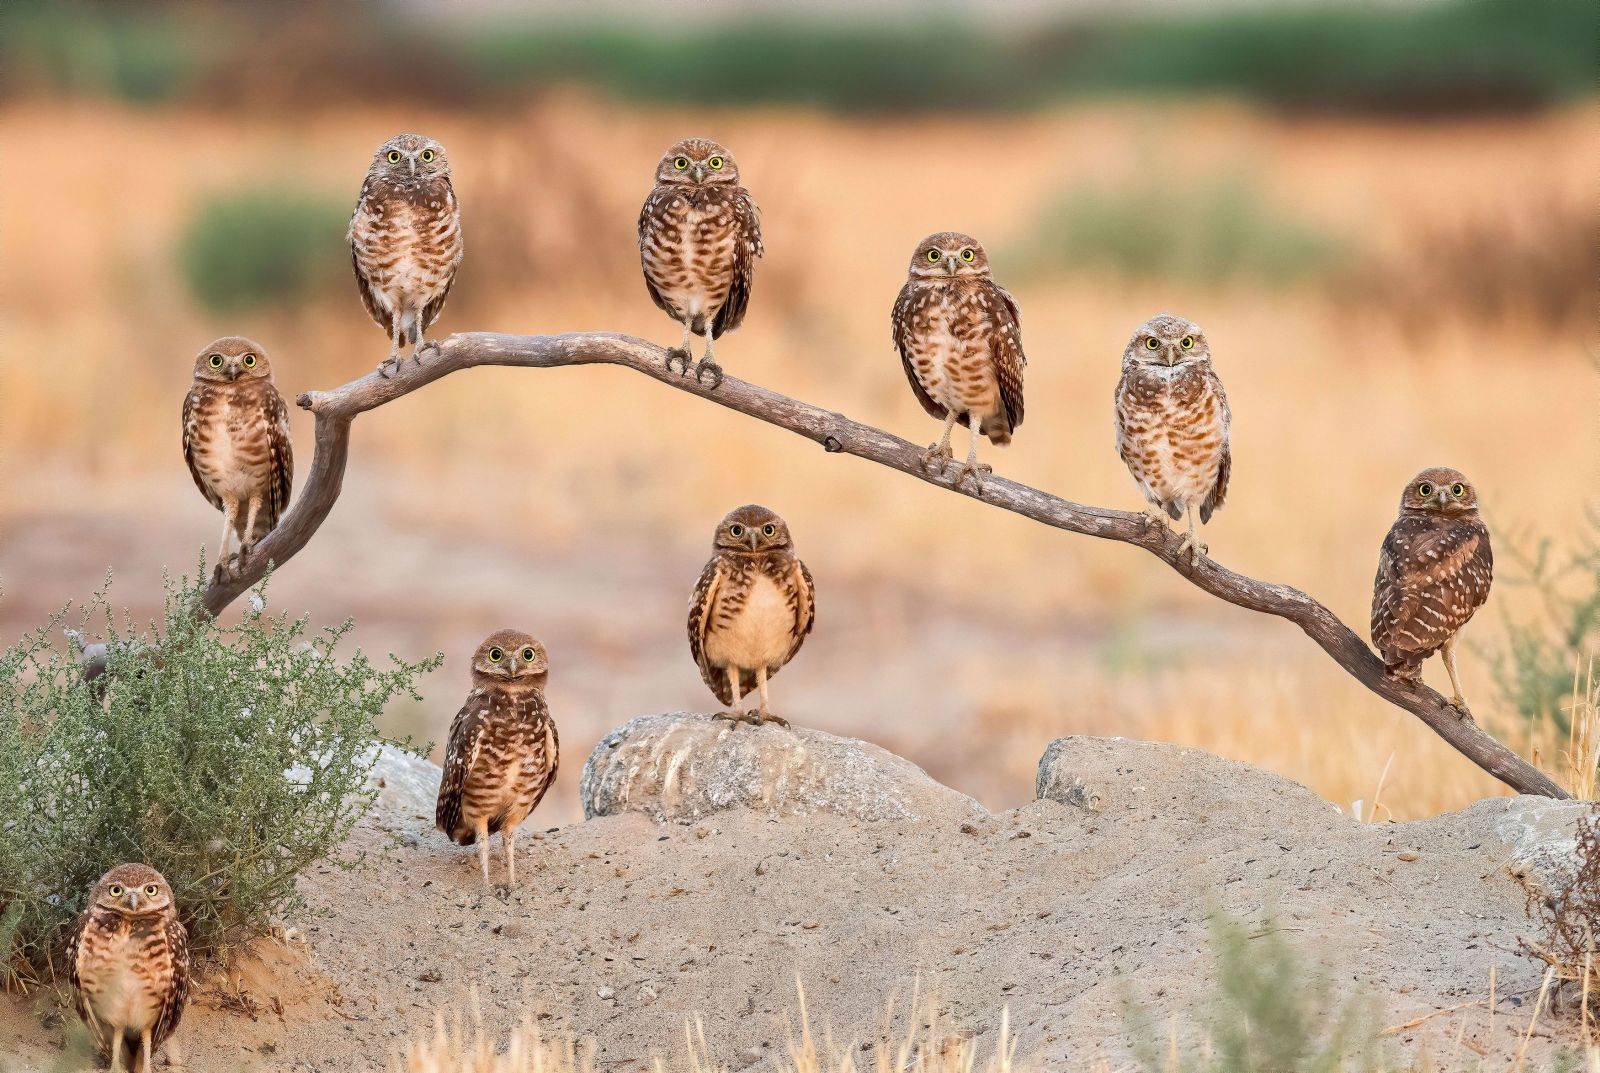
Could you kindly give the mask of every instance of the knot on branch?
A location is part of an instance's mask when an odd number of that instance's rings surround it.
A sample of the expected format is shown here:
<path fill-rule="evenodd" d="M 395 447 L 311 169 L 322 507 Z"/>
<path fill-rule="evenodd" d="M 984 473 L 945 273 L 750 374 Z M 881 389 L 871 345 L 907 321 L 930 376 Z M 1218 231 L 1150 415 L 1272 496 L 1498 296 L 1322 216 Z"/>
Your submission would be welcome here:
<path fill-rule="evenodd" d="M 843 445 L 837 438 L 830 434 L 824 438 L 823 443 L 825 450 L 829 453 L 839 453 L 843 451 Z"/>

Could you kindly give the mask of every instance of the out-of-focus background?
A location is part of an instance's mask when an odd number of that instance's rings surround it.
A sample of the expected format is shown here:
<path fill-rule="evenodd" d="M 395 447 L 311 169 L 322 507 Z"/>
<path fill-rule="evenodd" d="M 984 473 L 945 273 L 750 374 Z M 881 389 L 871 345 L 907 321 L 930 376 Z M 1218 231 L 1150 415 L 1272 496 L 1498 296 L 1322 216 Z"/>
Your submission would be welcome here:
<path fill-rule="evenodd" d="M 1461 662 L 1469 699 L 1497 733 L 1550 762 L 1560 734 L 1518 717 L 1495 683 L 1494 661 L 1550 610 L 1529 572 L 1557 570 L 1584 545 L 1595 488 L 1596 60 L 1590 0 L 1439 0 L 1377 4 L 843 4 L 514 4 L 455 0 L 450 4 L 7 4 L 0 50 L 0 271 L 5 323 L 0 403 L 0 632 L 9 640 L 112 575 L 112 601 L 146 618 L 159 606 L 163 571 L 190 571 L 220 522 L 192 486 L 179 451 L 179 411 L 195 354 L 214 336 L 245 333 L 264 344 L 286 397 L 360 376 L 387 353 L 386 337 L 361 311 L 344 242 L 344 224 L 375 146 L 399 130 L 425 131 L 450 151 L 468 256 L 435 332 L 611 330 L 676 341 L 639 279 L 634 224 L 660 152 L 680 137 L 704 133 L 731 148 L 762 211 L 767 248 L 746 325 L 717 348 L 730 372 L 925 442 L 939 430 L 914 402 L 889 341 L 888 313 L 917 239 L 942 228 L 978 235 L 1021 308 L 1028 356 L 1028 419 L 996 470 L 1084 503 L 1142 506 L 1112 444 L 1111 398 L 1126 337 L 1155 311 L 1183 312 L 1205 327 L 1235 414 L 1232 493 L 1206 535 L 1220 562 L 1308 590 L 1364 634 L 1377 549 L 1407 478 L 1426 465 L 1453 464 L 1477 482 L 1504 566 Z M 820 591 L 817 632 L 774 684 L 775 708 L 797 722 L 875 740 L 995 807 L 1029 800 L 1036 758 L 1050 738 L 1077 732 L 1186 742 L 1275 769 L 1364 814 L 1414 816 L 1459 806 L 1500 788 L 1413 721 L 1365 692 L 1288 625 L 1216 603 L 1135 549 L 1068 536 L 844 457 L 617 369 L 465 372 L 359 420 L 343 498 L 314 542 L 271 581 L 270 605 L 329 624 L 353 615 L 363 649 L 448 656 L 418 704 L 390 711 L 389 730 L 439 742 L 467 687 L 466 656 L 494 628 L 516 624 L 547 640 L 567 771 L 546 809 L 552 823 L 575 817 L 577 769 L 599 734 L 640 712 L 711 707 L 683 637 L 687 599 L 724 511 L 757 500 L 786 516 Z M 298 477 L 309 467 L 311 421 L 295 412 Z"/>

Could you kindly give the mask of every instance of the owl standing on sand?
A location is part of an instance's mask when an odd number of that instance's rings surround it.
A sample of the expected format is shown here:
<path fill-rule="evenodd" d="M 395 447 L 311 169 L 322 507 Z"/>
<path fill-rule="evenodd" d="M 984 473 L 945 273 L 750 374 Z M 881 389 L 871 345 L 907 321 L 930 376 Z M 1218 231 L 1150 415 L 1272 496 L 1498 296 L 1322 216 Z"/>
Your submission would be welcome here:
<path fill-rule="evenodd" d="M 1165 515 L 1177 520 L 1188 516 L 1188 531 L 1181 544 L 1194 562 L 1209 551 L 1196 534 L 1195 512 L 1204 525 L 1225 501 L 1231 469 L 1230 413 L 1223 387 L 1211 364 L 1209 347 L 1202 329 L 1185 318 L 1160 313 L 1136 330 L 1124 351 L 1121 378 L 1115 393 L 1117 450 L 1151 506 L 1144 512 L 1153 524 L 1166 525 Z"/>
<path fill-rule="evenodd" d="M 1440 651 L 1453 688 L 1452 705 L 1466 712 L 1453 654 L 1459 632 L 1487 599 L 1492 581 L 1493 562 L 1488 531 L 1479 514 L 1476 490 L 1458 470 L 1433 467 L 1418 474 L 1404 489 L 1398 516 L 1383 541 L 1374 588 L 1371 626 L 1373 641 L 1391 676 L 1418 681 L 1423 661 Z"/>
<path fill-rule="evenodd" d="M 186 930 L 177 917 L 171 887 L 158 871 L 141 864 L 122 864 L 105 873 L 95 885 L 67 949 L 67 969 L 78 1012 L 93 1033 L 114 1073 L 124 1070 L 152 1073 L 155 1053 L 177 1027 L 188 997 L 190 970 Z"/>
<path fill-rule="evenodd" d="M 443 146 L 419 134 L 400 134 L 380 146 L 367 173 L 347 233 L 362 301 L 371 318 L 388 333 L 392 344 L 389 356 L 378 368 L 386 376 L 400 371 L 402 346 L 410 343 L 412 359 L 420 364 L 425 332 L 440 314 L 463 258 L 460 212 Z"/>
<path fill-rule="evenodd" d="M 229 568 L 229 538 L 237 537 L 239 559 L 250 552 L 256 543 L 276 526 L 288 504 L 292 485 L 293 465 L 287 406 L 275 386 L 268 357 L 259 345 L 242 337 L 223 337 L 206 346 L 195 359 L 192 386 L 184 400 L 182 441 L 184 456 L 195 483 L 207 500 L 223 513 L 223 531 L 217 557 L 218 576 Z"/>
<path fill-rule="evenodd" d="M 986 252 L 974 238 L 957 232 L 940 232 L 923 239 L 911 259 L 907 281 L 899 293 L 892 312 L 892 336 L 912 388 L 926 412 L 944 421 L 942 438 L 924 453 L 924 469 L 936 466 L 941 474 L 952 457 L 950 442 L 955 423 L 969 427 L 969 449 L 966 461 L 958 466 L 956 484 L 969 476 L 981 494 L 983 476 L 993 469 L 976 461 L 980 435 L 997 445 L 1006 445 L 1023 419 L 1023 379 L 1026 360 L 1022 347 L 1019 314 L 1013 297 L 993 280 Z"/>
<path fill-rule="evenodd" d="M 715 387 L 723 377 L 713 358 L 713 341 L 739 326 L 746 314 L 756 262 L 764 253 L 756 204 L 741 183 L 738 166 L 725 148 L 709 139 L 693 138 L 676 143 L 659 161 L 653 189 L 645 201 L 637 225 L 643 272 L 647 288 L 655 304 L 683 326 L 682 345 L 668 352 L 668 369 L 681 362 L 683 376 L 689 372 L 691 334 L 706 338 L 705 355 L 694 370 L 697 381 L 707 374 Z"/>
<path fill-rule="evenodd" d="M 548 672 L 548 655 L 543 645 L 527 633 L 503 629 L 488 637 L 477 649 L 471 665 L 473 689 L 452 723 L 436 811 L 437 827 L 460 846 L 477 843 L 484 882 L 489 883 L 489 837 L 497 831 L 501 836 L 509 885 L 515 886 L 515 845 L 517 828 L 535 809 L 556 779 L 560 742 L 544 696 Z"/>
<path fill-rule="evenodd" d="M 714 537 L 714 553 L 703 570 L 690 601 L 688 636 L 691 652 L 707 686 L 729 710 L 719 717 L 759 725 L 768 720 L 787 726 L 789 722 L 769 711 L 768 679 L 794 658 L 814 623 L 814 586 L 808 570 L 796 556 L 786 522 L 765 506 L 747 505 L 731 512 L 720 522 Z M 759 692 L 759 711 L 744 713 L 740 701 L 752 691 Z"/>

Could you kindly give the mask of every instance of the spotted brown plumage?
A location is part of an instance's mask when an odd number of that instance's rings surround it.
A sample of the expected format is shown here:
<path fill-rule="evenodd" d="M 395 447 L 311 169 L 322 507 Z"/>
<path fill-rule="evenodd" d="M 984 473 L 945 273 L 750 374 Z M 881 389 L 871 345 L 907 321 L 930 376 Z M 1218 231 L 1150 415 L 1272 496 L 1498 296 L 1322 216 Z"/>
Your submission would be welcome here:
<path fill-rule="evenodd" d="M 1230 427 L 1231 415 L 1223 387 L 1212 366 L 1208 342 L 1200 327 L 1184 318 L 1160 313 L 1136 330 L 1124 351 L 1121 377 L 1115 392 L 1116 437 L 1118 451 L 1151 507 L 1146 513 L 1153 524 L 1166 525 L 1164 515 L 1176 520 L 1188 517 L 1188 531 L 1182 546 L 1196 559 L 1208 551 L 1196 536 L 1194 513 L 1205 524 L 1225 502 L 1231 471 Z"/>
<path fill-rule="evenodd" d="M 436 810 L 436 824 L 443 833 L 460 845 L 478 844 L 484 882 L 489 882 L 489 836 L 500 833 L 510 884 L 515 885 L 515 844 L 517 827 L 532 813 L 556 779 L 559 761 L 559 739 L 544 696 L 549 658 L 541 642 L 517 630 L 500 630 L 486 639 L 476 650 L 472 663 L 473 689 L 451 726 Z"/>
<path fill-rule="evenodd" d="M 1486 601 L 1492 584 L 1493 562 L 1489 534 L 1479 514 L 1476 490 L 1459 471 L 1443 467 L 1423 470 L 1405 487 L 1398 515 L 1383 542 L 1374 586 L 1371 629 L 1374 643 L 1391 676 L 1418 680 L 1422 663 L 1436 652 L 1441 652 L 1453 689 L 1452 704 L 1465 711 L 1454 658 L 1455 643 L 1460 631 Z"/>
<path fill-rule="evenodd" d="M 687 627 L 691 652 L 707 686 L 729 710 L 723 717 L 758 724 L 768 719 L 787 726 L 787 720 L 770 713 L 767 681 L 794 657 L 815 623 L 814 586 L 807 567 L 796 557 L 788 527 L 782 518 L 764 506 L 748 505 L 730 512 L 719 524 L 714 539 L 714 553 L 703 570 L 691 598 Z M 741 700 L 753 691 L 759 693 L 759 710 L 751 715 L 741 712 Z"/>
<path fill-rule="evenodd" d="M 190 974 L 187 933 L 178 918 L 170 885 L 158 871 L 141 864 L 122 864 L 106 872 L 95 885 L 68 945 L 66 962 L 77 1009 L 114 1070 L 154 1070 L 154 1055 L 179 1024 L 188 995 Z"/>
<path fill-rule="evenodd" d="M 713 341 L 742 324 L 748 305 L 756 262 L 763 254 L 758 210 L 749 192 L 740 183 L 739 167 L 725 148 L 708 139 L 690 138 L 671 147 L 657 165 L 656 184 L 643 204 L 638 223 L 638 236 L 645 284 L 654 303 L 683 327 L 682 344 L 668 355 L 669 369 L 680 362 L 685 376 L 689 373 L 691 334 L 707 338 L 704 356 L 696 368 L 696 377 L 711 376 L 713 386 L 721 380 L 721 369 L 713 360 Z"/>
<path fill-rule="evenodd" d="M 440 314 L 464 255 L 459 207 L 453 187 L 450 166 L 440 143 L 419 134 L 400 134 L 380 146 L 367 173 L 347 233 L 360 295 L 368 314 L 391 338 L 391 352 L 379 368 L 386 376 L 400 368 L 402 345 L 412 344 L 412 358 L 420 363 L 425 333 Z"/>
<path fill-rule="evenodd" d="M 1023 419 L 1023 380 L 1026 360 L 1022 347 L 1019 312 L 1013 297 L 993 280 L 986 252 L 974 238 L 957 232 L 940 232 L 919 243 L 892 312 L 892 337 L 913 392 L 929 415 L 945 422 L 942 437 L 924 453 L 924 467 L 937 464 L 941 473 L 952 456 L 950 442 L 953 426 L 958 423 L 970 429 L 969 454 L 957 473 L 957 483 L 969 476 L 981 492 L 983 475 L 992 469 L 976 461 L 980 434 L 998 446 L 1007 444 Z"/>
<path fill-rule="evenodd" d="M 260 345 L 241 337 L 223 337 L 203 348 L 195 360 L 192 385 L 183 403 L 182 442 L 184 456 L 195 483 L 207 500 L 223 513 L 223 531 L 217 555 L 218 572 L 225 571 L 231 562 L 227 546 L 236 537 L 241 556 L 276 526 L 288 505 L 292 486 L 293 460 L 286 404 L 275 387 L 269 359 Z"/>

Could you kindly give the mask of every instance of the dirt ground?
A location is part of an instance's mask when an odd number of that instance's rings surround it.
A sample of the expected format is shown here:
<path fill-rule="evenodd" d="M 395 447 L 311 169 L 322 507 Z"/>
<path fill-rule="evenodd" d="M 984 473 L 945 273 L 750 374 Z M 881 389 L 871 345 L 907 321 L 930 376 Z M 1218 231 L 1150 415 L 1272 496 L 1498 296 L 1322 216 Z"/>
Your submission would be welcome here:
<path fill-rule="evenodd" d="M 477 1000 L 488 1028 L 503 1033 L 527 1015 L 595 1040 L 600 1070 L 646 1071 L 651 1054 L 679 1052 L 685 1020 L 701 1013 L 713 1056 L 734 1068 L 760 1068 L 784 1047 L 798 980 L 804 983 L 813 1026 L 845 1041 L 873 1033 L 889 995 L 934 991 L 955 1023 L 992 1041 L 1007 1007 L 1020 1051 L 1056 1071 L 1124 1061 L 1122 1008 L 1131 994 L 1181 1033 L 1213 989 L 1205 917 L 1213 907 L 1263 922 L 1274 905 L 1277 923 L 1341 992 L 1377 995 L 1389 1026 L 1437 1015 L 1389 1036 L 1398 1056 L 1507 1061 L 1517 1053 L 1541 976 L 1513 947 L 1525 927 L 1521 889 L 1509 873 L 1508 814 L 1533 799 L 1490 800 L 1458 813 L 1404 824 L 1358 825 L 1291 781 L 1193 750 L 1113 739 L 1083 739 L 1091 750 L 1072 761 L 1095 791 L 1094 811 L 1046 800 L 986 816 L 959 809 L 900 822 L 864 823 L 823 812 L 783 818 L 743 809 L 663 826 L 638 813 L 582 821 L 524 840 L 520 887 L 506 896 L 482 888 L 473 851 L 446 844 L 432 828 L 432 765 L 390 770 L 382 804 L 352 841 L 371 858 L 359 871 L 319 870 L 303 884 L 316 914 L 296 923 L 287 944 L 267 944 L 268 963 L 246 964 L 202 987 L 178 1036 L 190 1072 L 386 1070 L 406 1039 Z M 27 1070 L 50 1068 L 62 1030 L 48 998 L 0 1001 L 0 1049 Z M 1532 1031 L 1529 1056 L 1549 1056 L 1558 1042 L 1542 1020 Z M 1486 1008 L 1493 969 L 1498 1009 Z"/>

